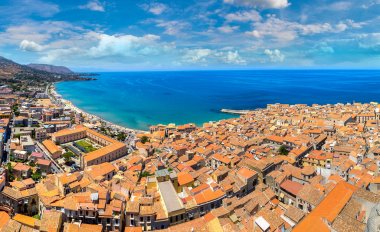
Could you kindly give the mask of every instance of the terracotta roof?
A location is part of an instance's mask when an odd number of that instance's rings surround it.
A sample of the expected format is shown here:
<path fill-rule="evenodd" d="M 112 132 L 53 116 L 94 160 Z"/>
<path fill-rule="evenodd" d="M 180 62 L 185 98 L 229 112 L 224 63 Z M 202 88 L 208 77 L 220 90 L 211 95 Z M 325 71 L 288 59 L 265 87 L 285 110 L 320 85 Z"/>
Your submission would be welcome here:
<path fill-rule="evenodd" d="M 17 163 L 14 167 L 13 169 L 19 171 L 26 171 L 32 168 L 29 167 L 31 166 L 26 165 L 22 163 Z"/>
<path fill-rule="evenodd" d="M 81 223 L 80 225 L 76 224 L 66 223 L 64 225 L 64 232 L 101 232 L 103 228 L 102 225 L 97 225 L 87 224 Z"/>
<path fill-rule="evenodd" d="M 123 231 L 128 232 L 142 232 L 142 227 L 125 227 L 125 230 Z"/>
<path fill-rule="evenodd" d="M 215 154 L 214 153 L 213 158 L 223 163 L 228 164 L 232 161 L 228 158 L 226 157 L 225 157 L 220 154 Z"/>
<path fill-rule="evenodd" d="M 220 189 L 219 189 L 215 191 L 210 190 L 212 189 L 208 189 L 194 196 L 196 203 L 199 205 L 216 200 L 225 196 L 225 193 Z"/>
<path fill-rule="evenodd" d="M 292 180 L 287 180 L 285 181 L 279 186 L 283 189 L 292 194 L 296 196 L 301 189 L 302 189 L 303 185 L 297 182 L 291 181 Z"/>
<path fill-rule="evenodd" d="M 316 208 L 299 223 L 293 230 L 293 232 L 302 232 L 306 231 L 311 232 L 319 232 L 330 231 L 327 225 L 323 222 L 323 218 L 332 223 L 350 199 L 354 192 L 357 188 L 354 186 L 347 183 L 348 182 L 340 181 L 335 187 Z"/>
<path fill-rule="evenodd" d="M 10 217 L 6 212 L 2 211 L 0 211 L 0 231 L 1 231 L 3 227 L 7 224 L 10 218 Z"/>
<path fill-rule="evenodd" d="M 86 131 L 86 128 L 84 126 L 80 126 L 80 125 L 73 128 L 72 128 L 61 130 L 53 134 L 52 136 L 57 137 L 59 137 L 73 134 L 82 132 Z"/>
<path fill-rule="evenodd" d="M 34 228 L 37 223 L 39 223 L 39 220 L 32 217 L 31 217 L 24 215 L 20 214 L 16 214 L 13 218 L 13 220 L 14 220 L 20 223 L 28 226 Z"/>
<path fill-rule="evenodd" d="M 50 160 L 42 159 L 38 159 L 37 161 L 37 165 L 50 166 L 51 162 Z"/>
<path fill-rule="evenodd" d="M 237 174 L 246 179 L 248 179 L 258 174 L 257 173 L 257 172 L 254 171 L 245 167 L 241 167 L 243 168 L 240 168 L 238 172 L 237 173 Z"/>
<path fill-rule="evenodd" d="M 194 179 L 189 173 L 185 172 L 181 172 L 177 174 L 178 180 L 179 185 L 185 185 L 190 183 L 194 181 Z"/>

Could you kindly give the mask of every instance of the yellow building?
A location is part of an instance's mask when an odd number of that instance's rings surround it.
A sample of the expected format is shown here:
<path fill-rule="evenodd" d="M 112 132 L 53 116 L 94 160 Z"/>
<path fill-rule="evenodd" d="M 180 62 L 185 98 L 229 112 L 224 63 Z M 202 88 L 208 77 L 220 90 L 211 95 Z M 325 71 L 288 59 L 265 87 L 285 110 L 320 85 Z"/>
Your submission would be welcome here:
<path fill-rule="evenodd" d="M 326 153 L 320 150 L 313 150 L 303 158 L 303 166 L 314 166 L 319 167 L 330 168 L 332 163 L 333 158 L 333 154 L 331 153 Z"/>
<path fill-rule="evenodd" d="M 110 162 L 114 160 L 122 157 L 127 154 L 128 149 L 124 143 L 118 141 L 83 126 L 79 125 L 74 128 L 66 129 L 57 132 L 52 135 L 52 140 L 58 144 L 70 142 L 86 138 L 104 147 L 88 153 L 84 155 L 81 161 L 82 168 L 93 165 L 100 164 L 106 162 Z"/>

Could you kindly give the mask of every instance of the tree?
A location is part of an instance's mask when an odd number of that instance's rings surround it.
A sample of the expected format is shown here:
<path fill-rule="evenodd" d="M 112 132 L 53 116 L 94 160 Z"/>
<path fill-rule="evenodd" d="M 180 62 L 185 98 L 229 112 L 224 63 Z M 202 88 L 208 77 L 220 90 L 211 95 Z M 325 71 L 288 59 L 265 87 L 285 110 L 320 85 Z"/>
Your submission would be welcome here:
<path fill-rule="evenodd" d="M 20 139 L 21 135 L 22 134 L 15 134 L 14 133 L 13 138 L 17 138 Z"/>
<path fill-rule="evenodd" d="M 144 171 L 141 173 L 141 177 L 147 177 L 152 175 L 154 175 L 146 171 Z"/>
<path fill-rule="evenodd" d="M 120 141 L 124 141 L 126 138 L 126 136 L 124 132 L 122 132 L 117 135 L 117 139 Z"/>
<path fill-rule="evenodd" d="M 63 154 L 63 157 L 66 163 L 70 162 L 72 157 L 75 155 L 71 152 L 67 152 Z"/>
<path fill-rule="evenodd" d="M 41 179 L 42 175 L 40 170 L 39 169 L 35 171 L 31 176 L 31 178 L 35 181 L 37 181 Z"/>
<path fill-rule="evenodd" d="M 9 181 L 13 181 L 15 178 L 13 174 L 13 168 L 11 164 L 12 163 L 7 163 L 7 173 L 8 179 Z"/>
<path fill-rule="evenodd" d="M 149 141 L 149 138 L 148 137 L 144 135 L 143 137 L 142 135 L 141 142 L 144 144 Z"/>
<path fill-rule="evenodd" d="M 284 155 L 288 155 L 289 151 L 288 152 L 287 148 L 283 145 L 279 147 L 281 148 L 278 149 L 279 154 Z"/>

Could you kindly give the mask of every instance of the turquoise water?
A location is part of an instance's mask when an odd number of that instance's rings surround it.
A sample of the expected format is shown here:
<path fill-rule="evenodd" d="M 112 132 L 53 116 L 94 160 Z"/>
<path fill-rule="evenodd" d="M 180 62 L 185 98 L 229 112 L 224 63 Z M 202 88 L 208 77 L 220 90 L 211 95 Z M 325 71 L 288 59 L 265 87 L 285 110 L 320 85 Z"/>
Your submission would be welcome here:
<path fill-rule="evenodd" d="M 147 129 L 150 125 L 171 123 L 182 124 L 192 122 L 201 125 L 205 122 L 234 117 L 234 115 L 220 113 L 220 109 L 224 108 L 233 109 L 252 109 L 265 107 L 268 103 L 287 103 L 291 104 L 302 103 L 310 104 L 317 103 L 321 104 L 336 103 L 380 101 L 380 71 L 366 70 L 278 70 L 274 71 L 264 70 L 257 71 L 194 71 L 172 72 L 136 72 L 114 73 L 102 73 L 98 76 L 96 81 L 86 81 L 64 82 L 56 84 L 57 90 L 64 98 L 70 100 L 79 108 L 113 122 L 134 129 Z"/>

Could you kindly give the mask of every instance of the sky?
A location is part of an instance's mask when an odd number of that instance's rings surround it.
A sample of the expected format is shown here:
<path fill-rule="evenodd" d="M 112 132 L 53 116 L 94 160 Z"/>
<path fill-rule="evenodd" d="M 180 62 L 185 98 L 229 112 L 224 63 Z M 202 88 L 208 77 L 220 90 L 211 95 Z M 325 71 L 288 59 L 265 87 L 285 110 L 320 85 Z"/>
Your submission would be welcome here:
<path fill-rule="evenodd" d="M 42 63 L 67 66 L 76 71 L 118 71 L 143 70 L 234 69 L 331 68 L 380 68 L 380 0 L 344 0 L 340 1 L 328 0 L 170 0 L 149 1 L 139 0 L 0 0 L 0 55 L 23 64 L 32 63 Z"/>

